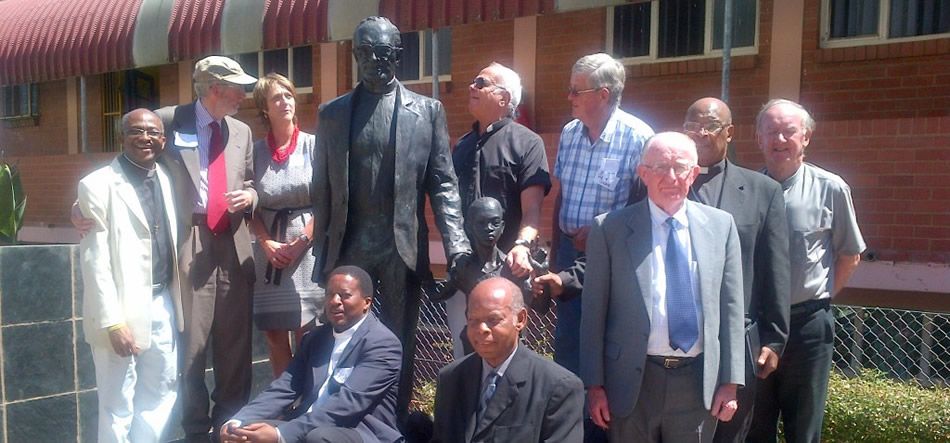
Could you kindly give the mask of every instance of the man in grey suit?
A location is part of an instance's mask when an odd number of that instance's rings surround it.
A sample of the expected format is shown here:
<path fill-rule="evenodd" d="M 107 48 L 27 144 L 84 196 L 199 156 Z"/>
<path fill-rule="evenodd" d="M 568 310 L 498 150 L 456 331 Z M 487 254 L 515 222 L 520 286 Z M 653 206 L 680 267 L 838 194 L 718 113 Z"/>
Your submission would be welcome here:
<path fill-rule="evenodd" d="M 666 442 L 711 441 L 717 421 L 730 421 L 737 408 L 736 391 L 744 383 L 743 306 L 741 252 L 737 230 L 729 213 L 685 199 L 699 171 L 695 143 L 684 134 L 668 132 L 654 135 L 646 144 L 638 172 L 648 190 L 648 200 L 596 217 L 587 243 L 588 269 L 583 294 L 581 375 L 588 392 L 588 404 L 594 423 L 608 430 L 611 441 Z"/>
<path fill-rule="evenodd" d="M 403 363 L 397 412 L 406 414 L 411 395 L 416 326 L 419 313 L 421 283 L 431 280 L 428 252 L 428 232 L 424 212 L 427 194 L 443 241 L 450 274 L 470 256 L 471 250 L 463 228 L 459 193 L 451 158 L 444 110 L 440 102 L 408 91 L 394 76 L 402 48 L 398 29 L 385 17 L 368 17 L 359 24 L 354 32 L 353 51 L 360 71 L 360 82 L 354 90 L 327 103 L 321 108 L 311 191 L 314 208 L 314 253 L 322 266 L 314 269 L 314 281 L 323 282 L 328 272 L 340 265 L 356 265 L 367 271 L 379 286 L 380 318 L 403 342 Z"/>
<path fill-rule="evenodd" d="M 469 296 L 467 312 L 467 335 L 476 352 L 445 367 L 439 374 L 435 403 L 435 442 L 447 443 L 476 442 L 545 442 L 580 443 L 583 438 L 583 386 L 576 376 L 557 364 L 538 355 L 518 342 L 520 331 L 527 325 L 527 312 L 521 290 L 507 278 L 494 277 L 477 284 Z"/>
<path fill-rule="evenodd" d="M 757 378 L 765 378 L 776 369 L 788 336 L 789 324 L 789 278 L 788 235 L 784 199 L 781 186 L 763 174 L 738 166 L 726 158 L 728 146 L 734 133 L 731 111 L 725 103 L 712 97 L 698 99 L 688 108 L 683 125 L 684 132 L 696 142 L 700 172 L 691 187 L 688 198 L 723 210 L 731 214 L 737 227 L 742 251 L 742 260 L 746 334 L 746 378 L 744 387 L 738 391 L 738 410 L 732 420 L 718 424 L 714 442 L 743 442 L 751 424 Z M 646 198 L 646 190 L 640 182 L 631 196 L 631 204 Z"/>
<path fill-rule="evenodd" d="M 165 154 L 158 161 L 170 171 L 175 191 L 180 233 L 180 267 L 185 328 L 182 361 L 182 424 L 189 442 L 209 441 L 209 433 L 237 412 L 248 400 L 251 383 L 251 301 L 255 273 L 249 232 L 243 216 L 257 204 L 257 194 L 253 186 L 252 141 L 249 126 L 229 116 L 236 114 L 245 94 L 244 86 L 257 80 L 244 73 L 239 64 L 227 57 L 211 56 L 196 62 L 193 78 L 197 101 L 187 105 L 167 107 L 155 111 L 163 120 L 168 140 Z M 214 363 L 214 407 L 209 419 L 209 398 L 204 379 L 209 339 L 212 343 L 212 359 Z"/>

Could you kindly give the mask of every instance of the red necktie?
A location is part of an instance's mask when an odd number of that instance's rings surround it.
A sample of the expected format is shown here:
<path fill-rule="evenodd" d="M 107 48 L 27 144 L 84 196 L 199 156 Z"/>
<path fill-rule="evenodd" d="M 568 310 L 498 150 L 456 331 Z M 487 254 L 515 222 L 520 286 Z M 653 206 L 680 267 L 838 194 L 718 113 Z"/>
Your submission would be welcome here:
<path fill-rule="evenodd" d="M 228 205 L 224 196 L 227 191 L 227 180 L 225 158 L 223 154 L 225 144 L 218 121 L 210 123 L 211 133 L 209 152 L 207 222 L 209 229 L 215 234 L 219 234 L 228 230 L 229 226 L 229 219 L 227 215 Z"/>

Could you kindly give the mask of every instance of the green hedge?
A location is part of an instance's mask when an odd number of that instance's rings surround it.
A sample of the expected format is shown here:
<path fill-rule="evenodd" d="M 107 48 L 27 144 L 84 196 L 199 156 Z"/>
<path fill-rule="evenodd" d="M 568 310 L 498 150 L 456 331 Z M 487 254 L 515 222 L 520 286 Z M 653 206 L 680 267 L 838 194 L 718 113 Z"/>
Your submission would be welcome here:
<path fill-rule="evenodd" d="M 913 382 L 903 382 L 889 379 L 880 371 L 864 370 L 858 377 L 848 378 L 835 371 L 831 373 L 822 440 L 829 442 L 950 442 L 950 388 L 924 388 Z"/>

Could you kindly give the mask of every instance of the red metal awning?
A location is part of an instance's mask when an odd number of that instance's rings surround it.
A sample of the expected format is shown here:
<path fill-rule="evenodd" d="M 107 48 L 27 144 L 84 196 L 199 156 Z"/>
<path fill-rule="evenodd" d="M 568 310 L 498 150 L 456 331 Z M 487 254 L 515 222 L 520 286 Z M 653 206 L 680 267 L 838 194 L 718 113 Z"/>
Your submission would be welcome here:
<path fill-rule="evenodd" d="M 389 17 L 402 32 L 500 20 L 555 12 L 555 0 L 409 0 L 379 0 L 379 15 Z"/>
<path fill-rule="evenodd" d="M 262 50 L 313 44 L 327 40 L 327 0 L 267 0 L 263 16 L 263 33 Z"/>
<path fill-rule="evenodd" d="M 224 0 L 177 0 L 172 3 L 161 0 L 0 0 L 0 85 L 42 82 L 82 75 L 89 75 L 195 59 L 222 51 L 222 35 L 240 36 L 239 53 L 319 43 L 327 40 L 327 0 L 261 0 L 265 3 L 234 2 L 228 3 Z M 258 18 L 246 17 L 248 13 L 256 14 Z"/>
<path fill-rule="evenodd" d="M 0 84 L 14 84 L 45 81 L 83 74 L 95 74 L 123 69 L 132 65 L 131 47 L 133 27 L 141 0 L 7 0 L 0 3 Z"/>

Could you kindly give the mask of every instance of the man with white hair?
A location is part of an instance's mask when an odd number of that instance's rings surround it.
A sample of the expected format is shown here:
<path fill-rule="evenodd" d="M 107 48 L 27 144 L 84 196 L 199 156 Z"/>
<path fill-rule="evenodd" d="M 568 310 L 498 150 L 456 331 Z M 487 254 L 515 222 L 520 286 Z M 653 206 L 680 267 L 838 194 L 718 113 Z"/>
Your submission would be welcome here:
<path fill-rule="evenodd" d="M 665 132 L 652 137 L 646 144 L 637 172 L 647 189 L 648 198 L 623 209 L 595 217 L 589 238 L 587 275 L 583 291 L 581 377 L 588 390 L 588 405 L 594 423 L 607 430 L 613 442 L 711 442 L 718 421 L 730 421 L 737 408 L 736 389 L 745 382 L 744 305 L 740 239 L 731 215 L 721 210 L 687 200 L 690 187 L 699 173 L 695 143 L 683 133 Z"/>
<path fill-rule="evenodd" d="M 789 337 L 776 371 L 759 383 L 749 441 L 775 441 L 779 416 L 783 419 L 785 436 L 788 442 L 816 442 L 820 440 L 829 375 L 832 362 L 834 334 L 834 316 L 830 307 L 830 299 L 843 288 L 860 262 L 860 254 L 866 246 L 857 223 L 849 187 L 841 177 L 804 161 L 805 150 L 815 129 L 815 121 L 804 107 L 790 100 L 776 99 L 766 103 L 756 118 L 756 139 L 766 162 L 765 173 L 781 184 L 784 194 L 789 234 L 789 255 L 791 283 Z"/>
<path fill-rule="evenodd" d="M 626 204 L 644 143 L 654 132 L 645 122 L 619 109 L 625 79 L 625 69 L 619 61 L 604 53 L 596 53 L 579 58 L 573 67 L 567 97 L 571 104 L 573 120 L 564 126 L 560 138 L 554 174 L 560 182 L 560 191 L 556 198 L 552 255 L 555 271 L 570 267 L 579 254 L 583 254 L 591 224 L 595 216 L 613 210 L 623 208 Z M 558 300 L 557 307 L 558 322 L 554 338 L 554 360 L 573 372 L 578 374 L 579 360 L 579 327 L 581 312 L 581 301 L 575 298 Z"/>
<path fill-rule="evenodd" d="M 515 276 L 524 278 L 532 269 L 528 259 L 529 248 L 538 238 L 542 202 L 551 185 L 545 148 L 542 139 L 534 132 L 513 120 L 522 97 L 522 83 L 517 73 L 501 64 L 493 62 L 478 73 L 469 86 L 468 112 L 475 118 L 471 131 L 460 138 L 453 152 L 453 163 L 458 178 L 463 213 L 467 213 L 468 209 L 475 200 L 482 197 L 492 197 L 500 202 L 504 212 L 505 230 L 496 246 L 507 254 L 506 261 Z M 447 301 L 450 327 L 453 333 L 454 352 L 457 359 L 462 356 L 459 335 L 465 323 L 465 297 L 459 293 Z"/>

